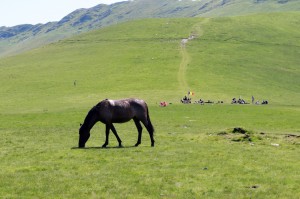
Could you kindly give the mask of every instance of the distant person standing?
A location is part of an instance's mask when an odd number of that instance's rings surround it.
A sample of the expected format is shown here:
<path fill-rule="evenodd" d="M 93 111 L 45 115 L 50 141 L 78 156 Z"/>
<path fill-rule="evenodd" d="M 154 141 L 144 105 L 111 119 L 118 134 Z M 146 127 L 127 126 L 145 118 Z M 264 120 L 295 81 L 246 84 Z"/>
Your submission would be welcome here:
<path fill-rule="evenodd" d="M 252 104 L 254 104 L 255 99 L 253 95 L 252 98 Z"/>

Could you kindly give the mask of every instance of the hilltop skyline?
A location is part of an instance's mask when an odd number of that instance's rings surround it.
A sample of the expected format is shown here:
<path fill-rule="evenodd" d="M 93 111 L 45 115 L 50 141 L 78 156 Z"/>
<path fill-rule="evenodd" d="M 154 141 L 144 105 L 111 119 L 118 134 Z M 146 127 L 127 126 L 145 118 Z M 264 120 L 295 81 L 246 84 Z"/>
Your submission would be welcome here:
<path fill-rule="evenodd" d="M 68 14 L 77 9 L 84 8 L 89 8 L 95 6 L 99 4 L 112 4 L 118 2 L 125 1 L 127 0 L 79 0 L 75 1 L 67 0 L 54 0 L 50 1 L 30 0 L 23 1 L 11 0 L 2 0 L 0 10 L 0 27 L 5 26 L 9 27 L 18 25 L 23 24 L 32 24 L 45 23 L 53 21 L 58 21 Z"/>

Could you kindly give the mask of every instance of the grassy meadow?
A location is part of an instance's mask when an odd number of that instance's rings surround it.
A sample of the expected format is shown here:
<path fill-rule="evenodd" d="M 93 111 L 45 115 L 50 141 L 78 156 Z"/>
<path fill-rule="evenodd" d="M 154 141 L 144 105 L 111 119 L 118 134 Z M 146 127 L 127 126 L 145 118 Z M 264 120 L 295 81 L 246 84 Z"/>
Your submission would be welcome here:
<path fill-rule="evenodd" d="M 1 135 L 0 144 L 0 198 L 271 198 L 299 198 L 300 173 L 299 168 L 300 103 L 299 34 L 298 26 L 300 19 L 299 13 L 282 13 L 223 18 L 145 19 L 116 25 L 61 41 L 17 56 L 0 59 L 0 131 Z M 132 147 L 137 139 L 137 132 L 133 122 L 115 125 L 125 148 L 116 148 L 118 142 L 111 133 L 109 146 L 106 150 L 99 147 L 105 142 L 104 125 L 99 123 L 93 128 L 85 149 L 77 149 L 79 123 L 83 121 L 89 109 L 104 98 L 118 99 L 127 97 L 141 98 L 148 102 L 152 122 L 155 128 L 156 146 L 152 149 L 148 133 L 144 130 L 141 147 Z M 194 100 L 201 98 L 214 101 L 223 100 L 225 104 L 207 104 L 203 106 L 195 104 L 183 105 L 178 102 L 189 90 L 195 92 Z M 269 99 L 270 105 L 230 105 L 231 98 L 242 96 L 248 103 L 253 95 L 258 100 Z M 183 48 L 180 44 L 181 40 L 195 34 L 195 39 L 189 41 Z M 247 130 L 247 134 L 233 133 L 234 127 L 241 127 Z M 168 101 L 170 105 L 163 108 L 158 106 L 160 101 Z"/>

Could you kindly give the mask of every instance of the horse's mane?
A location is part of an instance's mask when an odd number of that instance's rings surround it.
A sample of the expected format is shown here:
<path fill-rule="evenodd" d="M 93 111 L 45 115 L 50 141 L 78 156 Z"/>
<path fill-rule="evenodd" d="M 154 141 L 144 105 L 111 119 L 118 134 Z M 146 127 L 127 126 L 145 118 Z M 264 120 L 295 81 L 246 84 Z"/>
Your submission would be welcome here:
<path fill-rule="evenodd" d="M 97 106 L 95 106 L 92 108 L 91 109 L 88 113 L 84 121 L 83 127 L 85 125 L 89 126 L 89 123 L 92 121 L 94 121 L 93 117 L 94 118 L 97 111 Z"/>

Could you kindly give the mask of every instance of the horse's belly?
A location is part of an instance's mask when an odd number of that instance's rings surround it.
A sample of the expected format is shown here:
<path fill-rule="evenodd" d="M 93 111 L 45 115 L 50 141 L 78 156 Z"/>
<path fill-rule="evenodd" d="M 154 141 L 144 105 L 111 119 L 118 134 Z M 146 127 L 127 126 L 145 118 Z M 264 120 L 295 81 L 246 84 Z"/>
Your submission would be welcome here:
<path fill-rule="evenodd" d="M 122 123 L 130 121 L 133 117 L 133 115 L 130 109 L 118 109 L 120 110 L 115 110 L 112 116 L 112 123 Z"/>
<path fill-rule="evenodd" d="M 133 118 L 128 119 L 130 118 L 113 118 L 112 121 L 112 123 L 124 123 L 129 121 Z"/>

